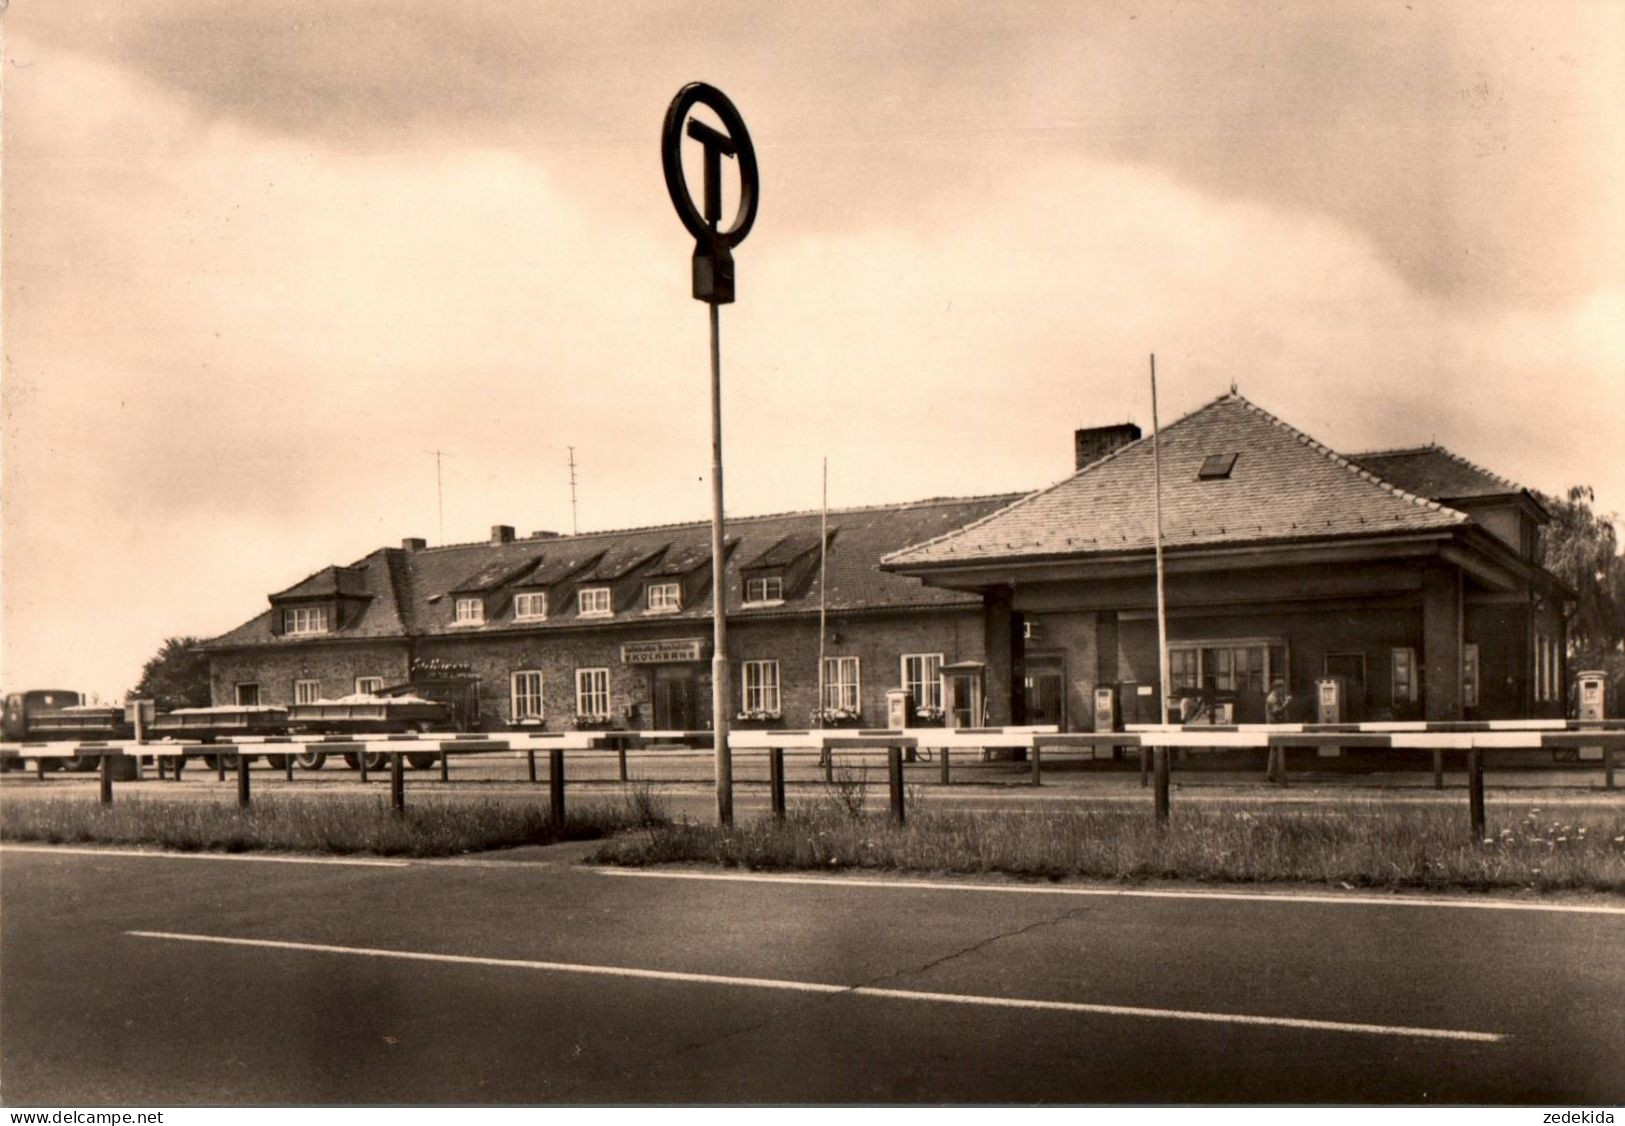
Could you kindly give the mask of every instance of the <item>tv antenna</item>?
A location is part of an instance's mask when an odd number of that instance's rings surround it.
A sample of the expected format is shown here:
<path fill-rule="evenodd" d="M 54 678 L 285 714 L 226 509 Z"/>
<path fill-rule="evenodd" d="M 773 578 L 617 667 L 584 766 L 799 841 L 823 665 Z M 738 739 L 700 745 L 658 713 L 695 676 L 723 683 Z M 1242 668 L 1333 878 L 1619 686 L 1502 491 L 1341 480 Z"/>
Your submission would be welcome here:
<path fill-rule="evenodd" d="M 432 453 L 436 461 L 437 504 L 438 528 L 438 542 L 443 546 L 445 542 L 443 500 L 442 458 L 453 456 L 438 449 L 426 452 Z"/>
<path fill-rule="evenodd" d="M 569 455 L 568 462 L 570 474 L 570 481 L 572 512 L 572 536 L 578 535 L 577 512 L 577 482 L 576 463 L 574 457 L 574 446 L 568 446 Z"/>

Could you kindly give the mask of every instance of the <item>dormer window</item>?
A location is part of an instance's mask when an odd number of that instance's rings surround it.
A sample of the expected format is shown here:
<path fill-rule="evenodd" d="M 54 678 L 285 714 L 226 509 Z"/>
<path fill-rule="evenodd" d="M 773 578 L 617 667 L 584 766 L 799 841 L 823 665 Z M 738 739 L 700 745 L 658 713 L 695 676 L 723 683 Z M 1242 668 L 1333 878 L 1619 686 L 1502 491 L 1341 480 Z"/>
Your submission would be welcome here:
<path fill-rule="evenodd" d="M 649 583 L 646 589 L 646 613 L 676 613 L 681 607 L 681 584 L 676 581 L 662 581 Z"/>
<path fill-rule="evenodd" d="M 483 599 L 476 597 L 458 597 L 455 602 L 454 625 L 461 626 L 470 626 L 483 624 L 485 620 L 485 609 Z"/>
<path fill-rule="evenodd" d="M 514 598 L 514 616 L 517 621 L 536 621 L 545 620 L 547 616 L 547 596 L 545 592 L 517 593 Z"/>
<path fill-rule="evenodd" d="M 578 615 L 582 617 L 607 617 L 612 615 L 611 594 L 609 586 L 582 587 L 578 592 Z"/>
<path fill-rule="evenodd" d="M 778 604 L 783 602 L 784 594 L 784 583 L 782 574 L 765 574 L 745 578 L 745 605 Z"/>
<path fill-rule="evenodd" d="M 329 617 L 327 607 L 322 606 L 285 608 L 284 613 L 284 633 L 291 636 L 298 635 L 323 634 L 329 632 Z"/>

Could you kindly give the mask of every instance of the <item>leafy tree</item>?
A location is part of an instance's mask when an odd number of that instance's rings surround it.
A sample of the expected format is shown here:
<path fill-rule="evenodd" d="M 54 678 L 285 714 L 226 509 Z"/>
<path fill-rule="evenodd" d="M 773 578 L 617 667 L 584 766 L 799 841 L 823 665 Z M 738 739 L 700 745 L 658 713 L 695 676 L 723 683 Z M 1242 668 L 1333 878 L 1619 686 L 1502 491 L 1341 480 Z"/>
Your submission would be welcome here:
<path fill-rule="evenodd" d="M 1590 486 L 1570 487 L 1565 498 L 1539 497 L 1553 517 L 1544 534 L 1542 564 L 1577 592 L 1579 600 L 1569 622 L 1568 639 L 1569 670 L 1576 671 L 1592 667 L 1609 671 L 1610 714 L 1616 713 L 1625 702 L 1625 591 L 1625 554 L 1621 553 L 1615 515 L 1599 515 L 1592 509 L 1596 499 Z"/>
<path fill-rule="evenodd" d="M 173 637 L 165 640 L 158 652 L 144 665 L 140 681 L 131 693 L 131 699 L 153 699 L 159 711 L 185 707 L 209 706 L 211 699 L 208 657 L 196 649 L 201 639 L 194 637 Z"/>

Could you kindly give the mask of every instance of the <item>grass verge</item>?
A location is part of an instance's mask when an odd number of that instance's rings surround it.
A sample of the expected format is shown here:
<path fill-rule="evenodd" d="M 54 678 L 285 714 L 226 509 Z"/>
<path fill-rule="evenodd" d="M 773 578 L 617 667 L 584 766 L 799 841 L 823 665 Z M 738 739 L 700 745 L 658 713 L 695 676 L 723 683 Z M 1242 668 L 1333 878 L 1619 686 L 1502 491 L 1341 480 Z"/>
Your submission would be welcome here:
<path fill-rule="evenodd" d="M 1048 811 L 962 812 L 922 809 L 902 828 L 879 816 L 850 816 L 834 801 L 795 808 L 782 823 L 766 817 L 726 829 L 680 822 L 628 833 L 606 842 L 591 859 L 601 863 L 633 866 L 688 861 L 751 869 L 839 870 L 850 869 L 964 873 L 998 873 L 1054 879 L 1077 877 L 1122 881 L 1173 879 L 1254 883 L 1287 882 L 1385 889 L 1533 889 L 1625 892 L 1625 806 L 1604 806 L 1544 811 L 1534 806 L 1481 843 L 1467 840 L 1464 809 L 1352 803 L 1310 808 L 1176 808 L 1167 830 L 1159 830 L 1145 811 L 1105 806 Z"/>
<path fill-rule="evenodd" d="M 0 840 L 58 843 L 146 844 L 184 851 L 222 851 L 279 850 L 339 854 L 369 853 L 384 856 L 434 857 L 518 846 L 597 839 L 629 827 L 658 825 L 665 819 L 656 802 L 644 795 L 630 797 L 624 806 L 587 805 L 569 813 L 562 825 L 554 823 L 544 808 L 501 802 L 418 803 L 397 816 L 380 797 L 258 797 L 249 809 L 196 801 L 131 798 L 106 807 L 81 799 L 57 798 L 8 803 L 0 820 Z"/>

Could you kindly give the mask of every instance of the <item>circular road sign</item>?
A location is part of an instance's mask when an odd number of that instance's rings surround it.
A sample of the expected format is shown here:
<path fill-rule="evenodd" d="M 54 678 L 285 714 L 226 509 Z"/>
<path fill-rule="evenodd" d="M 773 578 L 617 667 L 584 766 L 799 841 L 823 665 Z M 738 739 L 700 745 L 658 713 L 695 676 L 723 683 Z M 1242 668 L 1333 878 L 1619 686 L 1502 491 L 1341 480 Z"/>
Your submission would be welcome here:
<path fill-rule="evenodd" d="M 662 162 L 669 195 L 682 222 L 700 245 L 714 251 L 728 251 L 746 238 L 754 222 L 758 204 L 758 170 L 753 145 L 740 113 L 725 93 L 708 84 L 697 82 L 683 86 L 670 105 L 665 116 L 662 138 Z M 681 147 L 684 134 L 701 142 L 705 155 L 704 209 L 695 206 L 682 168 Z M 739 168 L 740 184 L 738 207 L 731 226 L 719 230 L 721 203 L 721 160 L 725 155 L 734 158 Z M 713 111 L 725 126 L 725 134 L 690 116 L 695 105 L 703 105 Z"/>

